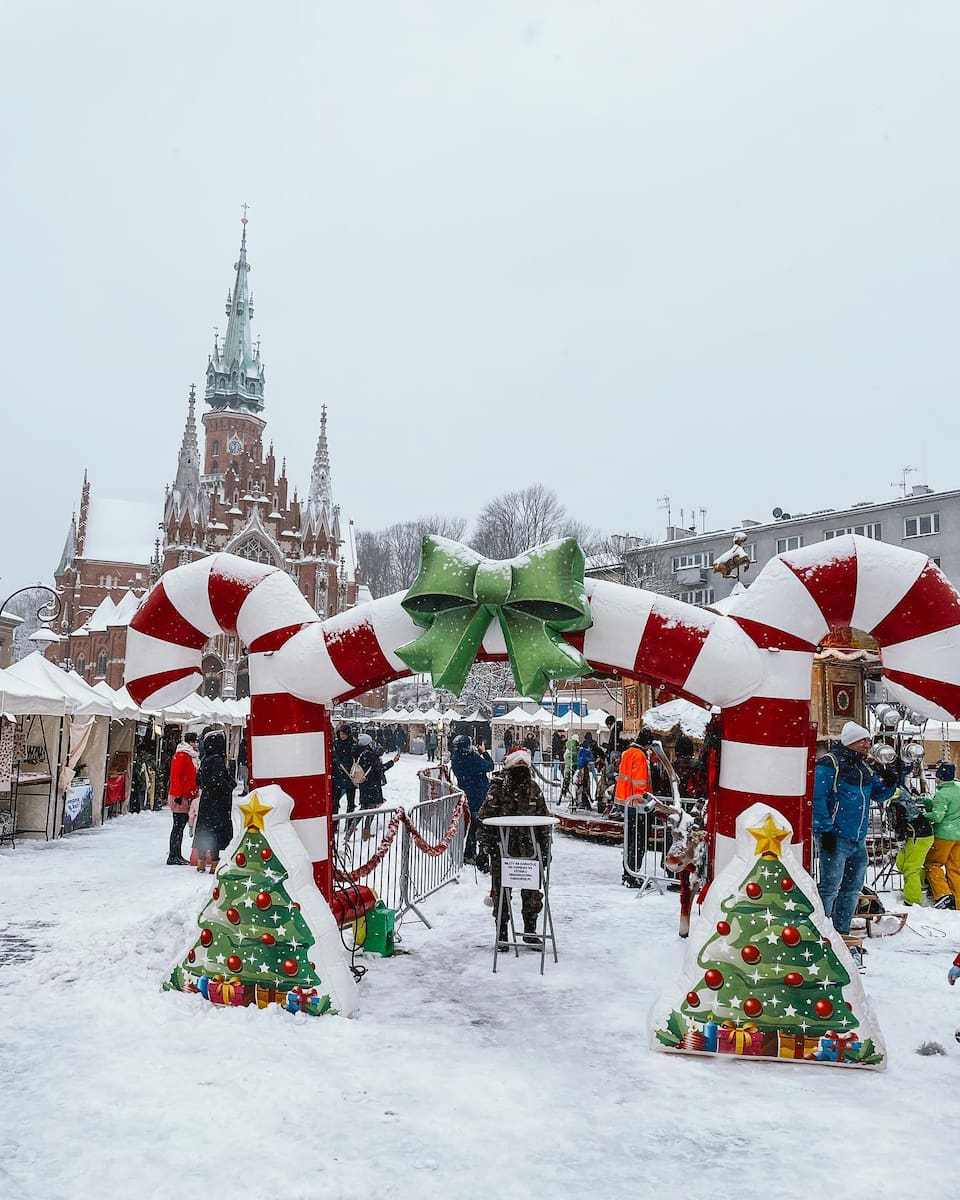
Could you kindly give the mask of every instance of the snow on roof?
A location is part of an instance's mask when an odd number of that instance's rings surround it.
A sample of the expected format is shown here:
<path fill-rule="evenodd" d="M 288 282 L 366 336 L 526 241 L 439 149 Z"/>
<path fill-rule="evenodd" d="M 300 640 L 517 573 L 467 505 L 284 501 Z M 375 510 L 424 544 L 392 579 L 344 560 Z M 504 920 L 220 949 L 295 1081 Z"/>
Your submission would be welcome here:
<path fill-rule="evenodd" d="M 144 566 L 149 564 L 153 555 L 160 514 L 156 503 L 92 498 L 89 503 L 84 541 L 83 559 L 127 563 Z"/>
<path fill-rule="evenodd" d="M 677 699 L 648 709 L 643 715 L 643 725 L 656 732 L 668 732 L 679 723 L 682 733 L 702 741 L 711 715 L 710 710 L 683 699 Z"/>
<path fill-rule="evenodd" d="M 128 625 L 138 610 L 141 600 L 133 591 L 128 589 L 116 606 L 115 623 L 118 624 Z"/>
<path fill-rule="evenodd" d="M 116 606 L 112 598 L 108 594 L 100 603 L 82 627 L 83 632 L 100 631 L 106 630 L 108 624 L 116 624 Z"/>

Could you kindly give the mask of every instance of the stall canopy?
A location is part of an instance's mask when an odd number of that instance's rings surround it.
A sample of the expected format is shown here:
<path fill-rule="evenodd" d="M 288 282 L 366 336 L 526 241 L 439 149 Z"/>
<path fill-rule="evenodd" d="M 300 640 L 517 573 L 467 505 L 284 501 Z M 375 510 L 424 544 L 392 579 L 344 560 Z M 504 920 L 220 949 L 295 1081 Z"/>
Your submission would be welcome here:
<path fill-rule="evenodd" d="M 533 714 L 527 712 L 519 706 L 507 713 L 493 718 L 491 723 L 501 725 L 528 725 L 537 723 Z"/>
<path fill-rule="evenodd" d="M 70 711 L 70 704 L 63 692 L 52 685 L 40 681 L 28 682 L 11 673 L 11 670 L 0 670 L 0 711 L 12 715 L 27 715 L 62 716 Z"/>
<path fill-rule="evenodd" d="M 444 722 L 454 721 L 458 722 L 463 719 L 459 713 L 451 707 L 446 710 L 442 715 Z"/>
<path fill-rule="evenodd" d="M 67 699 L 69 711 L 78 715 L 114 717 L 114 706 L 111 701 L 96 692 L 76 674 L 65 672 L 46 661 L 38 650 L 8 668 L 8 672 L 31 687 L 52 688 Z"/>

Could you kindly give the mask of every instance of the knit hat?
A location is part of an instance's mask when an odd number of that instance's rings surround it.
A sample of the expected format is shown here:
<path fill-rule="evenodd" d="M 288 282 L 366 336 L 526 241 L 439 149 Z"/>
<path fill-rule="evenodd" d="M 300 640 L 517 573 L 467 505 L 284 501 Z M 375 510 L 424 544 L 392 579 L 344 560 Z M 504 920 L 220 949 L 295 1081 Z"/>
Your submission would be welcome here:
<path fill-rule="evenodd" d="M 358 745 L 365 748 L 374 746 L 373 739 L 368 733 L 361 733 L 357 739 Z"/>
<path fill-rule="evenodd" d="M 871 737 L 869 730 L 854 722 L 848 721 L 843 726 L 841 730 L 839 740 L 843 746 L 848 747 L 857 742 Z"/>
<path fill-rule="evenodd" d="M 943 781 L 951 781 L 955 779 L 956 773 L 956 769 L 954 764 L 949 762 L 941 762 L 936 769 L 936 779 Z"/>
<path fill-rule="evenodd" d="M 532 757 L 530 751 L 523 747 L 517 747 L 504 757 L 503 764 L 504 770 L 523 765 L 529 768 L 532 764 Z"/>

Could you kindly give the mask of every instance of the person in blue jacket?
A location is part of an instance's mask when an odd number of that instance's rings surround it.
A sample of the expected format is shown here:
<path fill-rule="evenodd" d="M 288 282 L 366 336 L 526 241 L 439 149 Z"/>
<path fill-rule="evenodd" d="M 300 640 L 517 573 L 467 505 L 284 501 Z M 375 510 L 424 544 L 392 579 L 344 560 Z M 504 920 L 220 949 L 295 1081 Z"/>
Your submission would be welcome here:
<path fill-rule="evenodd" d="M 851 721 L 844 724 L 838 741 L 831 744 L 829 752 L 816 761 L 813 806 L 813 832 L 819 844 L 819 892 L 826 914 L 831 917 L 837 933 L 848 934 L 866 872 L 867 860 L 866 842 L 871 804 L 884 802 L 897 791 L 897 773 L 886 768 L 875 769 L 867 760 L 871 739 L 867 729 Z"/>
<path fill-rule="evenodd" d="M 451 766 L 459 786 L 466 798 L 470 812 L 470 821 L 464 851 L 464 863 L 476 863 L 477 814 L 486 798 L 489 786 L 489 774 L 494 768 L 493 760 L 486 752 L 484 742 L 474 747 L 469 736 L 462 734 L 454 738 L 451 747 Z"/>

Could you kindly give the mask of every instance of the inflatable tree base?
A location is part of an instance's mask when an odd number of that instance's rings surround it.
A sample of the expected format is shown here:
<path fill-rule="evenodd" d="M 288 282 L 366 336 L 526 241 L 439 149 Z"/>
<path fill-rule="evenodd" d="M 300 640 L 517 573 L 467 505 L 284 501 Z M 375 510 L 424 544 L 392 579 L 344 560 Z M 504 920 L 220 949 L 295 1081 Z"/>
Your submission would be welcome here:
<path fill-rule="evenodd" d="M 737 856 L 713 883 L 698 926 L 689 944 L 681 980 L 658 1004 L 651 1026 L 651 1045 L 662 1051 L 877 1069 L 885 1067 L 884 1043 L 849 952 L 825 914 L 814 882 L 791 845 L 792 827 L 776 809 L 756 803 L 737 819 Z"/>
<path fill-rule="evenodd" d="M 287 1010 L 313 1015 L 354 1013 L 357 1006 L 357 991 L 331 910 L 314 883 L 312 862 L 289 821 L 293 801 L 277 784 L 258 789 L 234 805 L 234 828 L 240 830 L 223 854 L 211 896 L 198 917 L 199 933 L 163 988 L 191 993 L 210 1003 L 227 1007 L 279 1005 Z"/>

